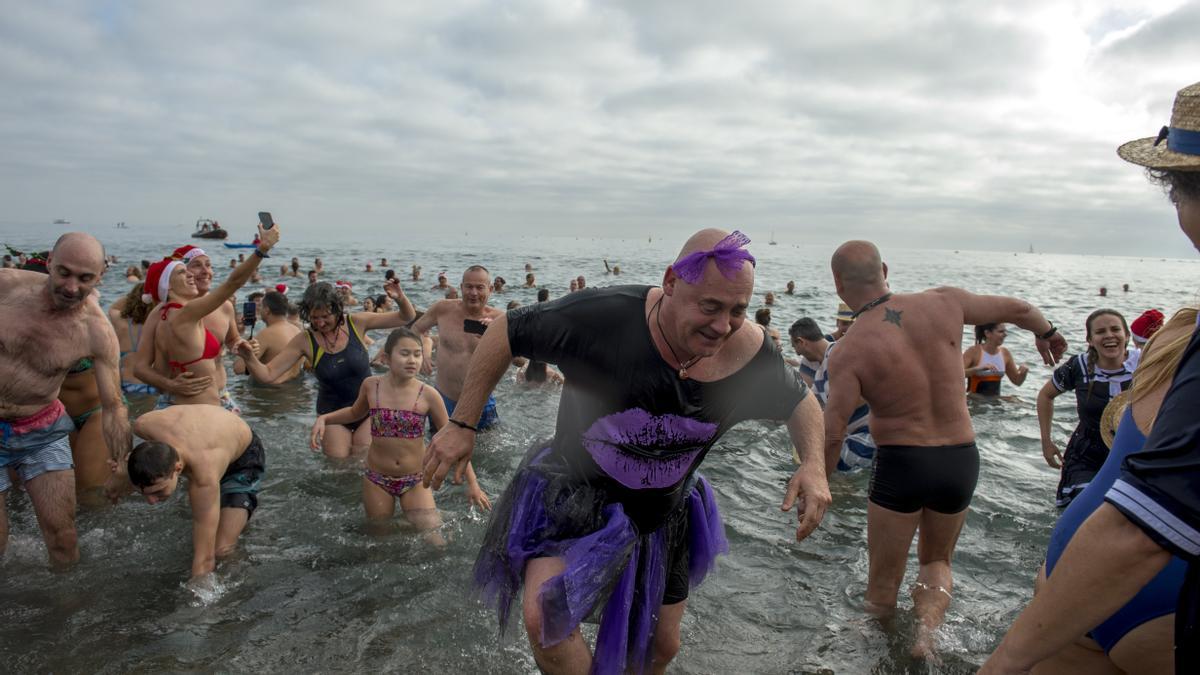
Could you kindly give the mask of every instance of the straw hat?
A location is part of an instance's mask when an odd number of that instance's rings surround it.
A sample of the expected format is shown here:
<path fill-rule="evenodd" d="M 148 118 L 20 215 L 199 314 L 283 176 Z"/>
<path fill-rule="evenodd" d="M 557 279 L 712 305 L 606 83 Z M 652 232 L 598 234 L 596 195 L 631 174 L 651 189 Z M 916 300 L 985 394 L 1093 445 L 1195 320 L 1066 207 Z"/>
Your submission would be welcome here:
<path fill-rule="evenodd" d="M 1101 437 L 1106 446 L 1111 449 L 1119 425 L 1126 409 L 1130 402 L 1130 396 L 1129 391 L 1124 391 L 1110 400 L 1104 409 L 1100 423 L 1100 429 Z"/>
<path fill-rule="evenodd" d="M 843 302 L 839 304 L 837 312 L 836 319 L 840 321 L 848 321 L 853 322 L 855 318 L 853 310 L 845 303 Z"/>
<path fill-rule="evenodd" d="M 1164 169 L 1182 171 L 1200 171 L 1200 82 L 1179 91 L 1176 97 L 1169 127 L 1163 127 L 1158 136 L 1128 142 L 1117 148 L 1118 155 L 1126 161 L 1154 169 Z"/>

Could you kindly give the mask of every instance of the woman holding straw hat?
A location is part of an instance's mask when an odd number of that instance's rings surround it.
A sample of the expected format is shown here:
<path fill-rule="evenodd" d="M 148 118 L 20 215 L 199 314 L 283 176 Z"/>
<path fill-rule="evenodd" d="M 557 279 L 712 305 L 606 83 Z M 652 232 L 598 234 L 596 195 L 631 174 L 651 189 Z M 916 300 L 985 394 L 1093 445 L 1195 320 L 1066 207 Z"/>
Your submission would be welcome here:
<path fill-rule="evenodd" d="M 1179 599 L 1174 639 L 1176 672 L 1200 673 L 1200 415 L 1195 414 L 1200 397 L 1200 334 L 1194 332 L 1182 355 L 1174 380 L 1164 397 L 1143 450 L 1125 457 L 1118 477 L 1100 505 L 1071 537 L 1050 577 L 1015 623 L 980 673 L 1021 673 L 1057 654 L 1111 616 L 1168 566 L 1174 554 L 1190 563 Z M 1146 167 L 1152 181 L 1164 187 L 1176 210 L 1179 225 L 1194 246 L 1200 247 L 1200 82 L 1182 89 L 1176 97 L 1170 125 L 1154 136 L 1126 143 L 1117 152 L 1126 161 Z"/>

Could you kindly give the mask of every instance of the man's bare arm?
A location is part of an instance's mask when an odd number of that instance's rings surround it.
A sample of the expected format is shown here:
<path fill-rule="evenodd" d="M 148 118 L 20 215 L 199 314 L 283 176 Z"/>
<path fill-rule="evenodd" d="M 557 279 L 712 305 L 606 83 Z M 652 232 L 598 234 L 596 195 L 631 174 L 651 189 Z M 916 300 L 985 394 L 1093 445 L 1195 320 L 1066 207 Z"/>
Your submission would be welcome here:
<path fill-rule="evenodd" d="M 861 402 L 861 383 L 844 359 L 838 360 L 839 353 L 835 350 L 826 357 L 831 360 L 827 366 L 828 382 L 828 396 L 824 413 L 824 455 L 826 475 L 831 475 L 836 469 L 845 437 L 845 431 L 851 416 Z"/>
<path fill-rule="evenodd" d="M 95 377 L 102 409 L 102 428 L 105 441 L 109 448 L 113 459 L 119 461 L 131 451 L 131 436 L 127 409 L 121 396 L 119 354 L 119 344 L 114 331 L 103 313 L 98 312 L 92 320 L 92 355 Z"/>
<path fill-rule="evenodd" d="M 1037 348 L 1047 366 L 1058 362 L 1067 347 L 1066 341 L 1058 331 L 1049 336 L 1054 325 L 1042 315 L 1039 309 L 1026 301 L 1005 296 L 977 295 L 956 287 L 941 287 L 934 291 L 952 299 L 963 310 L 963 323 L 977 325 L 991 323 L 1011 323 L 1034 334 Z"/>
<path fill-rule="evenodd" d="M 451 423 L 438 432 L 426 451 L 423 482 L 436 488 L 440 486 L 445 476 L 455 466 L 455 483 L 464 480 L 466 467 L 472 453 L 474 442 L 474 433 L 468 429 L 455 424 L 454 420 L 473 426 L 480 417 L 488 396 L 506 372 L 513 357 L 508 337 L 507 318 L 503 315 L 490 323 L 471 358 L 462 393 L 451 419 Z"/>
<path fill-rule="evenodd" d="M 790 437 L 801 463 L 789 481 L 781 509 L 786 511 L 796 504 L 799 523 L 796 532 L 796 541 L 801 541 L 814 531 L 820 523 L 832 499 L 828 486 L 825 458 L 822 449 L 823 428 L 820 407 L 815 396 L 810 393 L 795 408 L 787 423 Z"/>
<path fill-rule="evenodd" d="M 189 496 L 193 517 L 193 560 L 191 574 L 193 579 L 214 572 L 216 542 L 220 519 L 220 494 L 219 485 L 212 483 L 204 483 L 193 478 L 189 484 Z"/>

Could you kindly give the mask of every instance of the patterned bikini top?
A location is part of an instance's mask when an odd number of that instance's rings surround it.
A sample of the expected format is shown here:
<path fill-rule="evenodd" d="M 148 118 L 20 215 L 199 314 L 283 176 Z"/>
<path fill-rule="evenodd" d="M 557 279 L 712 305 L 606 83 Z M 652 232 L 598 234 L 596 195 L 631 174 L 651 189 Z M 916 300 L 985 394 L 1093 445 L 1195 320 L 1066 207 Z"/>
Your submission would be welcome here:
<path fill-rule="evenodd" d="M 377 407 L 368 409 L 371 422 L 371 433 L 373 437 L 400 438 L 421 438 L 425 429 L 425 417 L 414 409 L 405 410 Z M 424 385 L 422 384 L 419 390 L 413 408 L 419 402 L 423 393 Z M 376 402 L 379 403 L 379 383 L 377 379 L 376 384 Z"/>

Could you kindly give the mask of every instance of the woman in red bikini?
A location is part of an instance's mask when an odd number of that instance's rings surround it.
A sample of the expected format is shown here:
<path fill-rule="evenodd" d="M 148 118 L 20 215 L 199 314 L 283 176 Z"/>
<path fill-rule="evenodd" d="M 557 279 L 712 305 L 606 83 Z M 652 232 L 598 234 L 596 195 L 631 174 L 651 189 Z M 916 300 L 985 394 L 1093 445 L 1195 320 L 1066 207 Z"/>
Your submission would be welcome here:
<path fill-rule="evenodd" d="M 311 433 L 311 447 L 315 450 L 320 447 L 327 424 L 347 424 L 369 416 L 372 440 L 367 457 L 363 481 L 363 504 L 368 520 L 376 522 L 391 520 L 397 499 L 406 518 L 421 531 L 430 531 L 441 525 L 432 490 L 422 485 L 422 464 L 425 451 L 424 437 L 426 416 L 430 416 L 438 429 L 448 423 L 448 415 L 442 398 L 434 387 L 426 385 L 416 378 L 422 361 L 421 337 L 406 327 L 391 331 L 384 348 L 390 373 L 366 378 L 362 383 L 357 400 L 350 406 L 318 416 Z M 480 488 L 472 468 L 468 467 L 466 496 L 471 504 L 490 511 L 490 501 Z"/>
<path fill-rule="evenodd" d="M 164 362 L 169 371 L 162 374 L 172 377 L 183 372 L 191 372 L 197 377 L 211 376 L 224 365 L 218 360 L 223 346 L 220 337 L 203 327 L 204 316 L 220 309 L 249 280 L 260 263 L 279 239 L 279 229 L 278 225 L 268 230 L 259 229 L 260 242 L 253 254 L 235 268 L 224 283 L 201 297 L 184 262 L 168 259 L 152 264 L 145 283 L 146 299 L 160 304 L 155 308 L 161 321 L 154 335 L 156 349 L 161 358 L 155 358 L 156 367 Z M 215 383 L 194 396 L 174 396 L 171 404 L 205 404 L 220 405 L 220 392 Z"/>

